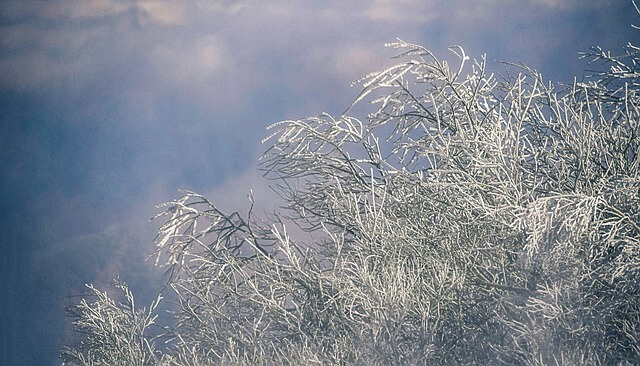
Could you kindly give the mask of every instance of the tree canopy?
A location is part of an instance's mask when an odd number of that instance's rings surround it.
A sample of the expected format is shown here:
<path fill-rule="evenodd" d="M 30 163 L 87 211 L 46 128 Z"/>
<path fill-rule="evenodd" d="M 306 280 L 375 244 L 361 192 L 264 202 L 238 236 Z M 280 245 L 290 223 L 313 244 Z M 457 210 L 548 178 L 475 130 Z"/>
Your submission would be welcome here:
<path fill-rule="evenodd" d="M 156 240 L 155 264 L 169 269 L 168 285 L 177 299 L 173 325 L 159 333 L 151 328 L 161 296 L 148 308 L 136 309 L 132 293 L 119 281 L 124 300 L 117 301 L 91 286 L 92 296 L 68 307 L 81 342 L 62 351 L 65 364 L 108 365 L 295 365 L 300 364 L 361 365 L 494 364 L 527 365 L 636 364 L 640 362 L 640 72 L 638 48 L 630 44 L 617 57 L 597 47 L 582 56 L 590 62 L 607 66 L 587 79 L 563 85 L 547 81 L 539 72 L 520 64 L 509 64 L 506 77 L 487 72 L 486 58 L 470 59 L 461 47 L 452 47 L 450 61 L 443 61 L 422 46 L 399 41 L 388 45 L 399 49 L 398 64 L 359 80 L 363 90 L 343 116 L 322 115 L 272 124 L 261 166 L 281 198 L 281 210 L 267 214 L 227 214 L 198 193 L 187 191 L 179 198 L 160 206 L 163 223 Z M 360 119 L 352 115 L 359 105 L 369 102 L 374 110 Z"/>

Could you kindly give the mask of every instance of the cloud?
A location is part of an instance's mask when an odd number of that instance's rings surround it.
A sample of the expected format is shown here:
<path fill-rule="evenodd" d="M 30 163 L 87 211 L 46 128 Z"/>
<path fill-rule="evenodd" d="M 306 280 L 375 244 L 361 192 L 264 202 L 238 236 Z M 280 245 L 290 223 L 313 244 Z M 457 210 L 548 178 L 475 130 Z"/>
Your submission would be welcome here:
<path fill-rule="evenodd" d="M 6 19 L 19 20 L 35 19 L 53 21 L 61 21 L 65 20 L 78 21 L 94 20 L 121 15 L 132 10 L 137 11 L 140 22 L 144 25 L 183 25 L 187 11 L 187 7 L 192 2 L 181 2 L 161 0 L 65 0 L 50 2 L 23 0 L 8 0 L 2 6 L 2 17 Z"/>
<path fill-rule="evenodd" d="M 355 44 L 343 46 L 335 52 L 331 65 L 334 72 L 338 78 L 347 82 L 351 82 L 360 78 L 369 72 L 382 69 L 384 67 L 389 65 L 389 57 L 393 52 L 385 52 L 381 48 L 381 44 L 371 44 L 367 45 Z"/>
<path fill-rule="evenodd" d="M 57 14 L 54 16 L 58 17 L 66 15 L 74 19 L 81 19 L 100 18 L 120 14 L 129 9 L 131 5 L 125 2 L 109 0 L 85 0 L 83 1 L 63 2 L 63 5 L 59 7 L 54 7 L 53 5 L 49 5 L 48 12 L 50 14 Z"/>
<path fill-rule="evenodd" d="M 250 167 L 238 173 L 229 176 L 219 185 L 205 192 L 200 192 L 211 200 L 213 204 L 218 205 L 225 213 L 239 212 L 244 218 L 250 207 L 249 195 L 252 193 L 255 200 L 255 209 L 257 213 L 267 212 L 276 210 L 281 201 L 270 187 L 271 182 L 262 176 L 262 173 L 254 163 Z"/>
<path fill-rule="evenodd" d="M 211 76 L 217 71 L 223 68 L 231 55 L 225 52 L 225 48 L 220 39 L 213 35 L 208 35 L 186 44 L 178 42 L 164 43 L 159 44 L 155 47 L 153 61 L 157 68 L 158 76 L 169 78 L 174 83 L 185 85 L 199 84 L 204 81 L 208 81 Z"/>
<path fill-rule="evenodd" d="M 109 0 L 85 0 L 81 1 L 73 0 L 64 0 L 53 2 L 35 0 L 8 0 L 2 3 L 2 18 L 14 21 L 36 20 L 59 21 L 66 19 L 77 20 L 82 20 L 94 18 L 99 18 L 116 15 L 126 11 L 132 6 L 132 2 Z"/>
<path fill-rule="evenodd" d="M 143 25 L 149 24 L 168 25 L 184 25 L 186 20 L 186 14 L 187 10 L 185 4 L 181 2 L 173 1 L 146 0 L 137 2 L 136 7 L 141 11 L 140 20 Z"/>
<path fill-rule="evenodd" d="M 217 1 L 199 1 L 195 3 L 198 10 L 206 14 L 224 13 L 231 14 L 235 14 L 241 11 L 252 7 L 255 1 L 249 0 L 221 0 Z"/>
<path fill-rule="evenodd" d="M 418 32 L 417 26 L 400 25 L 396 32 L 392 24 L 370 30 L 360 8 L 353 6 L 328 4 L 323 6 L 291 1 L 282 3 L 247 1 L 190 2 L 91 0 L 84 2 L 67 0 L 38 7 L 27 0 L 23 6 L 12 0 L 2 6 L 4 17 L 14 19 L 13 24 L 1 28 L 0 85 L 27 90 L 93 79 L 118 64 L 127 65 L 126 73 L 134 73 L 151 83 L 145 87 L 171 87 L 195 96 L 201 95 L 203 102 L 220 99 L 229 101 L 270 83 L 273 66 L 285 70 L 280 75 L 298 84 L 306 82 L 294 73 L 313 66 L 316 70 L 305 70 L 306 76 L 329 75 L 333 71 L 339 71 L 335 78 L 345 76 L 348 67 L 366 66 L 363 59 L 355 63 L 356 54 L 349 56 L 344 65 L 337 64 L 333 56 L 341 53 L 343 48 L 361 48 L 356 53 L 363 57 L 363 47 L 378 47 L 397 36 L 414 39 Z M 408 11 L 412 4 L 408 2 L 394 7 L 394 14 Z M 361 70 L 360 75 L 371 70 Z"/>
<path fill-rule="evenodd" d="M 563 9 L 571 9 L 576 10 L 582 8 L 606 8 L 618 2 L 617 0 L 593 0 L 589 1 L 577 0 L 530 0 L 531 3 L 535 5 L 542 5 L 550 8 Z"/>
<path fill-rule="evenodd" d="M 436 1 L 406 0 L 375 0 L 369 8 L 364 12 L 368 19 L 376 21 L 412 23 L 428 23 L 438 18 L 439 13 L 436 8 Z"/>

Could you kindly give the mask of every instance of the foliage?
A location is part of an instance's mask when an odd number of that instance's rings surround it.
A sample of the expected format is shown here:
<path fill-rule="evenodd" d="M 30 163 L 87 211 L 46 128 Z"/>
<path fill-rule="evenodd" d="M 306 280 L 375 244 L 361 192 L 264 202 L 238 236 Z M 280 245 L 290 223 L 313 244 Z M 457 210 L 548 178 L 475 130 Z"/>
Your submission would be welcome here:
<path fill-rule="evenodd" d="M 563 88 L 545 80 L 538 72 L 521 65 L 511 65 L 518 75 L 499 78 L 487 72 L 485 59 L 470 60 L 459 46 L 451 48 L 457 63 L 442 61 L 423 47 L 400 41 L 389 45 L 403 50 L 399 64 L 361 79 L 363 90 L 353 105 L 370 99 L 377 109 L 362 121 L 346 114 L 336 119 L 328 114 L 271 125 L 271 144 L 260 164 L 282 199 L 282 209 L 260 220 L 251 209 L 246 217 L 224 213 L 204 197 L 192 192 L 162 206 L 165 220 L 157 238 L 156 263 L 171 270 L 169 284 L 179 300 L 174 326 L 163 335 L 169 349 L 159 353 L 144 330 L 154 321 L 149 312 L 137 313 L 127 289 L 127 304 L 120 306 L 95 289 L 96 303 L 81 302 L 76 308 L 76 328 L 84 337 L 83 348 L 63 351 L 69 364 L 185 364 L 282 365 L 315 364 L 340 365 L 425 364 L 640 364 L 640 121 L 638 48 L 628 44 L 625 55 L 616 57 L 597 48 L 583 57 L 611 66 L 607 71 Z"/>
<path fill-rule="evenodd" d="M 92 293 L 94 301 L 88 302 L 86 298 L 67 308 L 76 330 L 84 336 L 77 348 L 66 347 L 61 351 L 66 364 L 99 365 L 147 365 L 157 358 L 157 353 L 154 340 L 148 332 L 157 317 L 154 313 L 162 297 L 158 296 L 148 309 L 136 309 L 133 295 L 126 284 L 116 279 L 115 286 L 124 296 L 124 302 L 118 302 L 109 297 L 107 292 L 101 292 L 91 285 L 87 286 Z"/>

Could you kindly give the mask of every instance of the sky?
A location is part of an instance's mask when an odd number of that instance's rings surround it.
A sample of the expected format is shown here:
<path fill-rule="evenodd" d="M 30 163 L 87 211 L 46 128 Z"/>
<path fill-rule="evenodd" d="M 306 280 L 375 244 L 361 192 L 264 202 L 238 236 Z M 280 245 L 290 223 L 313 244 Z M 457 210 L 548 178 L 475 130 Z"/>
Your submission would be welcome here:
<path fill-rule="evenodd" d="M 373 0 L 369 1 L 219 0 L 60 0 L 56 1 L 2 0 L 0 4 L 0 365 L 56 365 L 60 347 L 73 339 L 62 309 L 93 283 L 104 289 L 116 275 L 127 282 L 143 304 L 148 304 L 162 286 L 162 271 L 144 258 L 153 250 L 153 237 L 160 222 L 148 222 L 157 211 L 155 205 L 179 197 L 178 188 L 199 191 L 226 210 L 247 211 L 249 189 L 266 208 L 277 206 L 255 165 L 266 146 L 261 143 L 268 125 L 281 120 L 307 117 L 325 112 L 338 116 L 360 92 L 351 82 L 370 72 L 392 65 L 396 51 L 383 45 L 398 39 L 423 45 L 440 57 L 447 57 L 449 45 L 461 45 L 472 58 L 486 53 L 492 69 L 503 72 L 505 66 L 492 60 L 520 61 L 542 72 L 547 79 L 568 83 L 591 67 L 577 53 L 597 44 L 618 54 L 627 42 L 640 44 L 639 32 L 629 26 L 640 22 L 629 0 Z"/>

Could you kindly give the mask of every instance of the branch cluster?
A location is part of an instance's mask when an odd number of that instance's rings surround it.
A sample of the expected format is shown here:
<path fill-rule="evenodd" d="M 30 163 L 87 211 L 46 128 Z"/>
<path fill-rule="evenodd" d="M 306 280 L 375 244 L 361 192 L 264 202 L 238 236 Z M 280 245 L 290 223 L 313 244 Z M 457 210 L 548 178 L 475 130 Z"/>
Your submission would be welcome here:
<path fill-rule="evenodd" d="M 517 64 L 518 75 L 501 78 L 487 73 L 485 58 L 471 61 L 459 46 L 451 49 L 458 63 L 452 66 L 422 47 L 400 41 L 390 45 L 404 50 L 399 64 L 361 79 L 363 90 L 354 103 L 370 99 L 377 109 L 363 121 L 346 114 L 338 118 L 327 115 L 280 122 L 270 127 L 271 146 L 262 159 L 262 167 L 282 199 L 282 210 L 264 219 L 223 212 L 201 195 L 191 192 L 161 207 L 166 220 L 157 237 L 156 264 L 167 267 L 171 274 L 169 284 L 179 300 L 174 325 L 165 335 L 169 350 L 163 355 L 155 351 L 144 330 L 154 318 L 138 314 L 118 306 L 97 290 L 98 301 L 77 305 L 76 328 L 86 337 L 82 348 L 65 350 L 65 357 L 79 364 L 121 364 L 121 358 L 144 364 L 325 365 L 444 364 L 636 364 L 640 362 L 640 111 L 636 48 L 629 45 L 627 58 L 616 58 L 595 49 L 591 57 L 612 62 L 612 69 L 588 83 L 575 82 L 560 91 L 536 71 Z M 112 349 L 128 353 L 111 356 Z"/>

